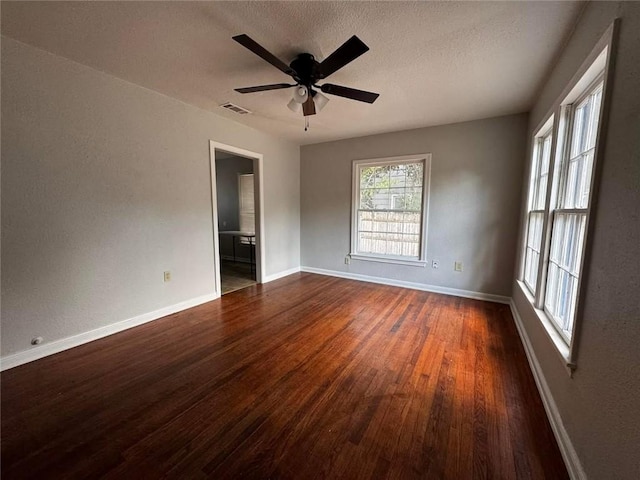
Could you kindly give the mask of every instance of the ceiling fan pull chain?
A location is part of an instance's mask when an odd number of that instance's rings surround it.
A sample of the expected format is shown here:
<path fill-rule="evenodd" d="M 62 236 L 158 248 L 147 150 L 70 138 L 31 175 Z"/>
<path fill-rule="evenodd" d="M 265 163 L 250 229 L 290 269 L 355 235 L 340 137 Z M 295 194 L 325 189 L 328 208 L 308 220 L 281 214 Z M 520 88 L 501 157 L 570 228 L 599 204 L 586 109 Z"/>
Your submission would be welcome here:
<path fill-rule="evenodd" d="M 305 116 L 304 118 L 305 120 L 305 131 L 308 131 L 309 127 L 309 118 Z"/>

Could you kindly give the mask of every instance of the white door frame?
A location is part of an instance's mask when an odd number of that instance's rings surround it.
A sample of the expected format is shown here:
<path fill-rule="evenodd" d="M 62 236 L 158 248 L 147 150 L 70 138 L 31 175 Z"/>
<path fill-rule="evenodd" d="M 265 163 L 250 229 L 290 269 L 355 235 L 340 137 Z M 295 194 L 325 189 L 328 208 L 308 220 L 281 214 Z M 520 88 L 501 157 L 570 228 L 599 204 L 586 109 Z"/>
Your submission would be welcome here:
<path fill-rule="evenodd" d="M 251 159 L 253 163 L 254 182 L 254 195 L 256 214 L 256 244 L 255 248 L 256 278 L 257 283 L 262 283 L 265 270 L 265 252 L 264 215 L 263 158 L 262 154 L 210 140 L 210 158 L 211 192 L 214 260 L 215 282 L 214 294 L 216 299 L 221 296 L 220 261 L 217 200 L 217 192 L 215 158 L 216 151 L 227 153 Z"/>

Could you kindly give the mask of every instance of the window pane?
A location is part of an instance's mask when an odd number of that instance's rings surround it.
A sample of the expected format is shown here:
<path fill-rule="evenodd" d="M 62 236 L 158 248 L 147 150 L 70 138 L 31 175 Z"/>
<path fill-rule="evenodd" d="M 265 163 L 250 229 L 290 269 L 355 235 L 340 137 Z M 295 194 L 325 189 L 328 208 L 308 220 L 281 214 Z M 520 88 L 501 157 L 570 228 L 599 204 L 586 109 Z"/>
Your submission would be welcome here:
<path fill-rule="evenodd" d="M 408 234 L 416 235 L 420 235 L 421 231 L 421 213 L 406 212 L 402 214 L 403 218 L 403 233 Z"/>
<path fill-rule="evenodd" d="M 406 186 L 420 187 L 423 185 L 424 167 L 424 162 L 414 163 L 404 165 L 403 168 L 404 173 L 406 176 Z"/>
<path fill-rule="evenodd" d="M 373 188 L 375 185 L 375 178 L 377 173 L 379 169 L 376 167 L 362 167 L 359 169 L 360 179 L 360 188 Z"/>
<path fill-rule="evenodd" d="M 564 200 L 561 205 L 562 208 L 572 208 L 575 204 L 575 200 L 577 188 L 577 181 L 579 174 L 578 170 L 580 166 L 578 162 L 574 160 L 569 162 L 567 169 L 565 191 Z"/>
<path fill-rule="evenodd" d="M 532 203 L 531 210 L 541 210 L 545 208 L 545 204 L 548 180 L 552 140 L 552 130 L 545 135 L 536 139 L 536 148 L 535 157 L 532 167 L 532 175 L 530 187 Z"/>
<path fill-rule="evenodd" d="M 543 175 L 548 174 L 551 153 L 552 137 L 551 133 L 544 138 L 541 163 L 540 174 Z"/>
<path fill-rule="evenodd" d="M 403 245 L 402 256 L 419 257 L 420 235 L 415 235 L 403 234 Z"/>
<path fill-rule="evenodd" d="M 530 212 L 527 233 L 527 237 L 525 257 L 525 272 L 524 279 L 531 292 L 535 293 L 538 270 L 538 265 L 539 261 L 542 236 L 543 220 L 544 216 L 543 212 Z"/>
<path fill-rule="evenodd" d="M 418 212 L 421 211 L 422 203 L 422 187 L 414 187 L 412 188 L 406 188 L 405 193 L 405 210 Z"/>
<path fill-rule="evenodd" d="M 390 167 L 386 166 L 376 167 L 376 171 L 374 180 L 376 188 L 389 188 L 390 182 L 389 171 Z"/>
<path fill-rule="evenodd" d="M 373 201 L 373 197 L 375 189 L 371 188 L 362 188 L 360 191 L 360 200 L 359 209 L 367 210 L 371 210 L 374 208 Z"/>
<path fill-rule="evenodd" d="M 373 213 L 373 232 L 387 232 L 388 212 L 383 212 L 377 211 Z"/>
<path fill-rule="evenodd" d="M 534 204 L 534 209 L 538 210 L 540 209 L 544 209 L 546 196 L 547 182 L 548 175 L 544 174 L 546 175 L 541 175 L 538 181 L 537 197 Z"/>
<path fill-rule="evenodd" d="M 386 225 L 387 231 L 390 235 L 389 236 L 390 238 L 393 233 L 393 235 L 398 234 L 402 234 L 402 223 L 397 221 L 399 219 L 395 218 L 393 211 L 388 214 L 390 215 L 388 221 Z"/>
<path fill-rule="evenodd" d="M 591 112 L 590 127 L 588 132 L 586 148 L 584 149 L 591 149 L 595 147 L 597 132 L 597 127 L 599 119 L 600 109 L 602 94 L 602 83 L 598 88 L 596 92 L 593 93 L 591 97 L 592 107 Z"/>
<path fill-rule="evenodd" d="M 404 188 L 407 184 L 407 178 L 405 170 L 401 168 L 396 168 L 398 169 L 393 169 L 390 173 L 390 188 Z"/>
<path fill-rule="evenodd" d="M 574 118 L 571 146 L 570 157 L 573 158 L 580 152 L 581 142 L 583 135 L 585 120 L 585 107 L 584 105 L 575 109 Z"/>
<path fill-rule="evenodd" d="M 592 149 L 580 157 L 581 166 L 580 177 L 578 180 L 578 185 L 576 190 L 575 203 L 575 208 L 587 208 L 589 199 L 593 162 L 594 150 Z"/>
<path fill-rule="evenodd" d="M 577 297 L 577 288 L 579 276 L 579 263 L 583 246 L 586 227 L 586 212 L 579 213 L 557 213 L 554 219 L 552 233 L 552 238 L 547 279 L 547 288 L 545 296 L 545 307 L 566 337 L 570 338 L 573 327 Z"/>
<path fill-rule="evenodd" d="M 600 111 L 602 88 L 602 83 L 581 104 L 577 106 L 573 114 L 573 122 L 571 134 L 571 144 L 570 155 L 565 164 L 564 185 L 558 204 L 563 209 L 575 208 L 588 208 L 595 145 Z"/>
<path fill-rule="evenodd" d="M 392 210 L 404 210 L 406 202 L 406 193 L 405 188 L 391 188 L 389 191 L 390 199 L 389 208 Z"/>
<path fill-rule="evenodd" d="M 369 211 L 359 211 L 358 214 L 359 215 L 358 222 L 358 230 L 362 232 L 365 231 L 369 232 L 372 231 L 373 225 L 372 218 L 373 220 L 373 213 Z"/>

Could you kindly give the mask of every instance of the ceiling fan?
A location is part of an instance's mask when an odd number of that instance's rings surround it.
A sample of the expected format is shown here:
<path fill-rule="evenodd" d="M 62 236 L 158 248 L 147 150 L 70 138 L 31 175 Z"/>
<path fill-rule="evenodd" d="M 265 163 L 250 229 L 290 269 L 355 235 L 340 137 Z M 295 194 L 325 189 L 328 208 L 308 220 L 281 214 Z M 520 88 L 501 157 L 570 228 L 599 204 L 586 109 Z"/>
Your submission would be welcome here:
<path fill-rule="evenodd" d="M 288 107 L 296 112 L 302 106 L 303 116 L 316 115 L 316 107 L 319 111 L 329 100 L 316 89 L 325 93 L 363 102 L 372 103 L 378 98 L 379 94 L 328 83 L 317 85 L 319 81 L 323 80 L 369 50 L 367 46 L 358 37 L 354 35 L 330 55 L 320 63 L 310 53 L 300 53 L 288 66 L 244 33 L 233 37 L 234 40 L 286 74 L 292 77 L 296 84 L 281 83 L 242 88 L 235 88 L 237 92 L 245 94 L 264 91 L 297 87 Z"/>

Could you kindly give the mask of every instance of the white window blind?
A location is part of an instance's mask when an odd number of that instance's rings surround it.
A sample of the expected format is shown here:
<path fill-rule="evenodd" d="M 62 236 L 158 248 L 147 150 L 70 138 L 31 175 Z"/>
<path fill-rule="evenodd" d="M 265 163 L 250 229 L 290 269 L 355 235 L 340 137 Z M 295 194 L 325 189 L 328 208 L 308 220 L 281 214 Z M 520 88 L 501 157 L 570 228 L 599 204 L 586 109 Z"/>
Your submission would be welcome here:
<path fill-rule="evenodd" d="M 238 190 L 239 194 L 239 226 L 241 232 L 250 233 L 255 233 L 255 212 L 254 189 L 254 174 L 238 174 L 239 186 Z M 248 239 L 244 238 L 240 241 L 244 243 L 248 243 Z"/>

